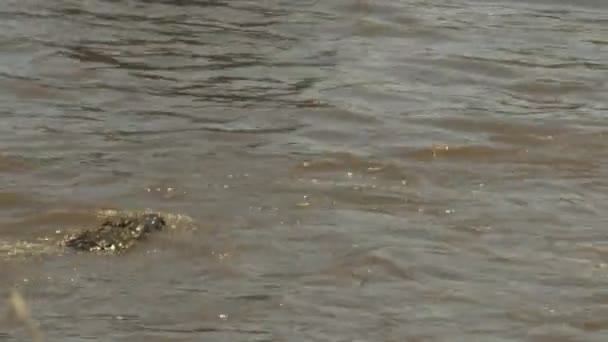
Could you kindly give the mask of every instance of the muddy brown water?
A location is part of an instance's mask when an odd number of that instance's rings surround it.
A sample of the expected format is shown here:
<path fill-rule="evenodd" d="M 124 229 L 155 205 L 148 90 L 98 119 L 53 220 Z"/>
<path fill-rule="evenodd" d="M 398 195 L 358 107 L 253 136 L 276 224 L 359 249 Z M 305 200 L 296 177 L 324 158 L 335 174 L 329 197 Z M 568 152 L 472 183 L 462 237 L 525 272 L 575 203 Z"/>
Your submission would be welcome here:
<path fill-rule="evenodd" d="M 0 3 L 0 247 L 0 290 L 20 289 L 47 341 L 608 341 L 608 3 L 600 0 L 486 1 L 345 1 L 195 1 L 25 0 Z M 95 223 L 95 213 L 102 208 L 162 211 L 191 218 L 194 224 L 178 224 L 119 257 L 63 253 L 47 248 L 58 234 Z M 24 327 L 0 317 L 0 341 L 28 340 Z M 16 247 L 35 242 L 22 254 Z"/>

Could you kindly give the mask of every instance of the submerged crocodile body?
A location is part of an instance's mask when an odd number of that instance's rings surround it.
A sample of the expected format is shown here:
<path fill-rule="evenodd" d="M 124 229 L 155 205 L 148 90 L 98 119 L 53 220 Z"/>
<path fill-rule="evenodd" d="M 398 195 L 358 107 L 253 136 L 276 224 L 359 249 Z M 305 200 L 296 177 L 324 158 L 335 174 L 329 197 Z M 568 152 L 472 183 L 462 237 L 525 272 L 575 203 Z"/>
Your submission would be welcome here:
<path fill-rule="evenodd" d="M 133 246 L 147 235 L 152 232 L 164 230 L 166 226 L 166 222 L 164 218 L 157 214 L 144 214 L 139 216 L 129 217 L 118 217 L 110 218 L 105 221 L 99 226 L 67 237 L 61 244 L 65 246 L 80 251 L 103 252 L 122 252 Z"/>

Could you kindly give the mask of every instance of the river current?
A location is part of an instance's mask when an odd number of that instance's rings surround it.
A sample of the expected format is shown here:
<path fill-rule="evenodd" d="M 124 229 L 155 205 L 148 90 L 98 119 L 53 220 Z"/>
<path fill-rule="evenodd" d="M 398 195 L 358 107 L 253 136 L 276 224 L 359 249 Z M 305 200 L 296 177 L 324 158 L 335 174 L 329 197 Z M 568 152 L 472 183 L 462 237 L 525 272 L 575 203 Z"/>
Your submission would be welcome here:
<path fill-rule="evenodd" d="M 69 0 L 1 1 L 0 7 L 0 291 L 19 289 L 46 341 L 608 341 L 608 2 L 601 0 L 474 1 L 346 0 L 321 1 Z M 172 226 L 121 256 L 64 253 L 53 247 L 57 236 L 95 223 L 97 213 L 105 209 L 159 211 L 172 214 Z M 29 341 L 28 331 L 17 322 L 0 316 L 0 341 Z M 2 296 L 0 308 L 9 305 Z"/>

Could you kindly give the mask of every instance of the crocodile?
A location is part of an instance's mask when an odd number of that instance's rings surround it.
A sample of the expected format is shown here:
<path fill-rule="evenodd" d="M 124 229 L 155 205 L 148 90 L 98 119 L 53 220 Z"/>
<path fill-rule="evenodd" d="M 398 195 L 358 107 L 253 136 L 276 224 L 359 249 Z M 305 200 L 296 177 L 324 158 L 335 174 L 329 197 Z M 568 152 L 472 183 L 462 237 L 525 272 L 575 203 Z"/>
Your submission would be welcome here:
<path fill-rule="evenodd" d="M 62 243 L 63 246 L 79 251 L 110 252 L 123 252 L 131 247 L 150 233 L 166 229 L 166 222 L 164 218 L 158 214 L 144 214 L 133 217 L 119 217 L 109 218 L 97 227 L 85 230 L 79 233 L 68 236 Z"/>
<path fill-rule="evenodd" d="M 8 241 L 0 240 L 0 259 L 5 258 L 23 257 L 36 255 L 59 254 L 70 251 L 75 252 L 106 254 L 121 254 L 147 239 L 151 234 L 165 230 L 197 230 L 197 226 L 189 216 L 178 214 L 159 212 L 139 211 L 97 210 L 95 214 L 98 223 L 88 227 L 80 227 L 66 228 L 66 234 L 64 229 L 59 229 L 53 234 L 42 236 L 33 241 Z"/>

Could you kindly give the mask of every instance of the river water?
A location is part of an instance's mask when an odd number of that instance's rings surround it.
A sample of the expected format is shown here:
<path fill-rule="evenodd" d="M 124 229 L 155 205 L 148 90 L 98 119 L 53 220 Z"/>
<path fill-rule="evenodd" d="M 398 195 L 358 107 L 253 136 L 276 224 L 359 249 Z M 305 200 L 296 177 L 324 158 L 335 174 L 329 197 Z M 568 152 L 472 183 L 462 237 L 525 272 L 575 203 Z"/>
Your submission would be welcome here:
<path fill-rule="evenodd" d="M 10 0 L 0 3 L 0 223 L 0 290 L 19 288 L 47 341 L 608 341 L 608 99 L 608 2 L 601 0 L 474 1 L 346 0 L 321 1 L 69 0 Z M 158 210 L 179 216 L 170 231 L 157 234 L 125 255 L 113 256 L 34 252 L 59 233 L 93 224 L 96 210 Z M 15 321 L 0 317 L 0 341 L 28 341 L 27 331 Z M 35 241 L 30 253 L 15 253 L 18 244 Z"/>

